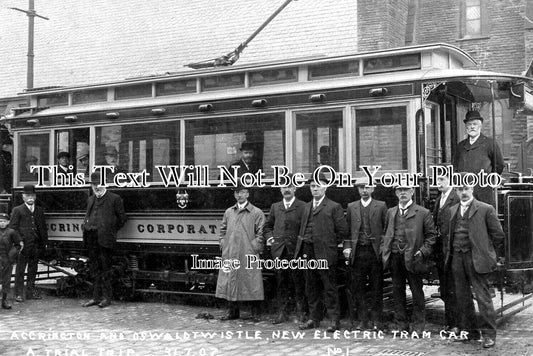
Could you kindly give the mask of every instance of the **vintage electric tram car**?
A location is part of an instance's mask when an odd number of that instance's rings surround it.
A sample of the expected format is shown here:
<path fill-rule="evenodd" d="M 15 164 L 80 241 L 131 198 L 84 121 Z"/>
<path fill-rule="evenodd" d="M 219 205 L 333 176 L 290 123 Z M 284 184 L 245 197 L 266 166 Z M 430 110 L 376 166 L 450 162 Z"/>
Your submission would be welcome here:
<path fill-rule="evenodd" d="M 474 107 L 485 117 L 484 133 L 497 139 L 508 164 L 504 184 L 497 189 L 497 208 L 506 233 L 506 268 L 526 270 L 533 267 L 533 157 L 526 132 L 532 100 L 530 91 L 533 86 L 529 78 L 471 69 L 477 65 L 468 54 L 451 45 L 435 44 L 332 57 L 305 58 L 285 61 L 191 70 L 93 85 L 36 89 L 22 93 L 29 100 L 30 106 L 17 109 L 7 118 L 14 136 L 14 168 L 12 205 L 21 203 L 20 190 L 25 183 L 37 183 L 37 177 L 27 170 L 31 164 L 53 166 L 58 152 L 69 152 L 74 173 L 85 177 L 90 167 L 114 163 L 120 171 L 133 174 L 121 182 L 140 182 L 136 173 L 148 172 L 146 186 L 125 186 L 111 182 L 109 187 L 123 198 L 129 220 L 119 234 L 116 260 L 127 272 L 128 285 L 136 291 L 184 291 L 188 293 L 212 293 L 216 275 L 211 271 L 191 269 L 192 255 L 210 259 L 219 255 L 219 224 L 224 210 L 235 202 L 231 190 L 221 186 L 220 166 L 226 167 L 240 158 L 240 146 L 245 141 L 254 145 L 257 159 L 263 169 L 265 186 L 252 189 L 250 201 L 267 212 L 271 204 L 281 198 L 278 188 L 272 186 L 273 166 L 283 165 L 293 172 L 312 173 L 320 164 L 327 164 L 337 172 L 349 174 L 350 178 L 363 177 L 362 165 L 381 166 L 377 176 L 387 172 L 428 173 L 431 165 L 450 163 L 456 143 L 464 137 L 463 115 Z M 38 200 L 46 208 L 50 245 L 61 264 L 84 255 L 81 225 L 90 189 L 88 184 L 74 184 L 70 187 L 53 186 L 51 170 L 38 187 Z M 332 186 L 327 195 L 344 206 L 358 198 L 357 188 Z M 178 183 L 169 179 L 172 166 L 193 166 L 196 170 L 185 170 L 194 180 Z M 423 179 L 417 194 L 417 202 L 429 206 L 436 191 Z M 374 195 L 391 206 L 396 203 L 390 187 L 378 186 Z M 305 201 L 312 199 L 307 188 L 299 188 L 296 194 Z"/>

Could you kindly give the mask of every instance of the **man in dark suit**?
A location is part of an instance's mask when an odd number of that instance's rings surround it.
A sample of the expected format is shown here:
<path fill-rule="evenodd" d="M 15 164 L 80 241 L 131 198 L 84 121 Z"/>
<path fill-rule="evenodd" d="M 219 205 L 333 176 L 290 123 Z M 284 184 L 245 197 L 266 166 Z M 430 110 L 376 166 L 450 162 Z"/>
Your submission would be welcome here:
<path fill-rule="evenodd" d="M 93 298 L 82 305 L 86 307 L 97 305 L 102 308 L 111 305 L 112 291 L 111 279 L 112 275 L 112 262 L 113 248 L 117 238 L 117 232 L 126 222 L 126 217 L 122 200 L 119 196 L 106 190 L 104 186 L 100 185 L 100 174 L 95 172 L 91 176 L 91 187 L 94 194 L 89 197 L 87 205 L 87 211 L 84 219 L 83 228 L 83 239 L 85 247 L 88 249 L 89 265 L 94 281 Z"/>
<path fill-rule="evenodd" d="M 381 238 L 386 221 L 387 208 L 384 202 L 372 198 L 373 187 L 368 186 L 366 181 L 358 182 L 357 186 L 361 199 L 348 204 L 347 213 L 347 218 L 351 239 L 345 241 L 343 253 L 348 259 L 351 270 L 353 284 L 351 288 L 355 301 L 358 322 L 355 326 L 355 330 L 364 330 L 368 327 L 372 330 L 379 330 L 381 326 L 381 321 L 383 306 L 383 293 L 382 289 L 383 271 L 380 253 Z M 369 282 L 371 296 L 370 315 L 371 325 L 366 325 L 369 320 L 368 307 L 365 296 L 367 281 Z"/>
<path fill-rule="evenodd" d="M 430 211 L 414 203 L 412 199 L 414 192 L 414 187 L 399 186 L 394 189 L 399 201 L 399 205 L 389 209 L 387 213 L 387 221 L 386 232 L 382 240 L 381 248 L 383 265 L 390 268 L 392 273 L 393 293 L 396 327 L 400 330 L 407 330 L 408 322 L 406 307 L 406 279 L 411 290 L 413 302 L 413 310 L 411 331 L 422 332 L 425 327 L 425 300 L 423 290 L 422 274 L 419 268 L 430 255 L 436 240 L 436 232 Z"/>
<path fill-rule="evenodd" d="M 250 173 L 254 174 L 260 170 L 261 166 L 257 159 L 256 149 L 253 143 L 246 141 L 241 144 L 240 150 L 242 154 L 241 159 L 230 165 L 239 167 L 237 173 L 239 178 L 246 173 Z"/>
<path fill-rule="evenodd" d="M 325 197 L 326 187 L 326 180 L 320 177 L 319 181 L 311 181 L 310 187 L 313 198 L 311 202 L 306 205 L 301 224 L 294 258 L 300 257 L 310 260 L 320 259 L 327 261 L 328 269 L 309 269 L 305 270 L 306 280 L 306 288 L 310 315 L 310 319 L 305 323 L 300 324 L 301 329 L 317 328 L 323 318 L 323 299 L 331 322 L 326 330 L 331 333 L 340 328 L 340 317 L 339 298 L 336 279 L 336 268 L 338 256 L 337 245 L 348 236 L 348 228 L 341 205 Z"/>
<path fill-rule="evenodd" d="M 441 193 L 436 200 L 433 212 L 434 221 L 437 231 L 437 239 L 434 248 L 434 258 L 438 274 L 440 295 L 445 307 L 445 323 L 446 321 L 445 331 L 454 332 L 457 336 L 459 332 L 458 326 L 457 309 L 453 276 L 451 272 L 451 266 L 444 263 L 447 252 L 449 235 L 450 207 L 460 202 L 459 198 L 455 192 L 454 188 L 450 186 L 448 176 L 439 176 L 437 179 L 438 189 Z"/>
<path fill-rule="evenodd" d="M 35 281 L 38 265 L 38 257 L 41 251 L 46 248 L 48 238 L 43 207 L 35 205 L 36 197 L 36 193 L 33 185 L 25 185 L 22 192 L 22 196 L 24 203 L 18 206 L 13 209 L 10 222 L 9 227 L 17 231 L 23 241 L 24 247 L 19 255 L 16 268 L 15 297 L 15 302 L 23 302 L 24 290 L 24 274 L 27 265 L 28 269 L 25 299 L 42 299 L 35 287 Z"/>
<path fill-rule="evenodd" d="M 293 184 L 280 188 L 284 200 L 272 204 L 264 229 L 267 244 L 271 244 L 271 252 L 273 258 L 289 260 L 294 257 L 296 244 L 302 218 L 305 207 L 305 203 L 295 197 L 296 188 Z M 277 296 L 278 314 L 273 323 L 277 324 L 288 320 L 289 297 L 293 294 L 296 301 L 297 312 L 300 322 L 304 322 L 307 314 L 307 299 L 305 293 L 305 277 L 303 271 L 298 269 L 278 269 L 276 274 L 277 280 Z"/>
<path fill-rule="evenodd" d="M 495 346 L 496 334 L 496 317 L 489 289 L 488 274 L 496 270 L 497 266 L 497 255 L 502 256 L 503 248 L 504 234 L 495 210 L 491 205 L 476 200 L 473 196 L 474 187 L 462 185 L 456 188 L 461 202 L 450 208 L 451 219 L 449 223 L 450 238 L 448 244 L 446 263 L 451 261 L 461 328 L 469 332 L 468 340 L 479 340 L 478 330 L 481 329 L 483 338 L 483 347 L 488 348 Z M 476 315 L 473 300 L 474 293 L 479 311 L 479 319 L 476 323 Z"/>
<path fill-rule="evenodd" d="M 488 174 L 494 172 L 501 174 L 504 167 L 504 160 L 499 146 L 493 139 L 485 136 L 481 132 L 483 122 L 483 118 L 478 111 L 469 111 L 466 115 L 464 121 L 468 138 L 458 143 L 452 162 L 455 172 L 466 172 L 478 174 L 482 170 Z M 484 187 L 476 186 L 474 192 L 474 197 L 479 200 L 495 206 L 495 202 L 493 190 L 490 186 Z"/>

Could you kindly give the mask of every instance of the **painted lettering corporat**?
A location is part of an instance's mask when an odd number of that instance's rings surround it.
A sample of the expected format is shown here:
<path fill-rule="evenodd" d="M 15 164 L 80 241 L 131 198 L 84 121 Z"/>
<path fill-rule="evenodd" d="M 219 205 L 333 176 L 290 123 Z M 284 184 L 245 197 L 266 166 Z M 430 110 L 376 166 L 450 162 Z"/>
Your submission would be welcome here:
<path fill-rule="evenodd" d="M 185 243 L 206 244 L 218 244 L 218 239 L 220 223 L 220 218 L 215 218 L 211 219 L 202 217 L 170 217 L 130 217 L 124 227 L 118 231 L 117 242 L 181 244 Z M 53 241 L 82 241 L 82 229 L 83 217 L 52 217 L 48 216 L 46 220 L 48 229 L 49 239 Z"/>

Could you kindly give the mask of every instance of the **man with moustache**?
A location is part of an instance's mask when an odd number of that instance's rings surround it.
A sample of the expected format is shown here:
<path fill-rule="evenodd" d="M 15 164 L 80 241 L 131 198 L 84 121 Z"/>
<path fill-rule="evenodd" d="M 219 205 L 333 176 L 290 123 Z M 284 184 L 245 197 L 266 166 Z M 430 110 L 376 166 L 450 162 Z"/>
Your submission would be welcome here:
<path fill-rule="evenodd" d="M 294 257 L 297 238 L 303 214 L 305 207 L 305 203 L 295 197 L 296 187 L 292 184 L 279 188 L 284 200 L 272 204 L 264 230 L 265 236 L 267 243 L 271 243 L 271 251 L 273 259 L 283 259 L 288 260 Z M 278 324 L 288 320 L 290 295 L 294 295 L 296 301 L 297 313 L 300 322 L 305 322 L 306 316 L 308 312 L 307 299 L 305 293 L 305 279 L 303 271 L 298 269 L 278 269 L 276 272 L 277 286 L 277 300 L 278 314 L 272 324 Z"/>
<path fill-rule="evenodd" d="M 383 306 L 383 293 L 382 288 L 383 272 L 380 251 L 381 238 L 386 221 L 387 208 L 384 202 L 372 198 L 374 187 L 368 186 L 366 178 L 356 183 L 361 199 L 348 204 L 347 213 L 347 218 L 351 239 L 345 241 L 343 253 L 348 260 L 353 280 L 352 291 L 355 301 L 358 322 L 355 326 L 355 330 L 365 330 L 367 327 L 372 330 L 379 330 L 381 326 L 381 321 Z M 367 279 L 369 283 L 371 296 L 370 313 L 371 324 L 367 325 L 369 318 L 368 307 L 365 295 Z"/>
<path fill-rule="evenodd" d="M 90 196 L 87 203 L 87 210 L 82 228 L 83 228 L 83 242 L 88 251 L 89 263 L 91 274 L 94 278 L 93 287 L 93 297 L 87 302 L 83 304 L 83 308 L 97 305 L 101 308 L 107 307 L 111 304 L 112 294 L 112 262 L 113 250 L 117 237 L 117 232 L 125 223 L 127 219 L 122 200 L 118 195 L 108 191 L 100 180 L 100 173 L 96 172 L 91 174 L 90 180 L 91 188 L 93 195 Z"/>
<path fill-rule="evenodd" d="M 437 179 L 438 189 L 440 194 L 436 200 L 433 211 L 433 215 L 437 233 L 437 239 L 434 248 L 434 258 L 438 274 L 440 295 L 445 307 L 445 323 L 446 321 L 445 331 L 454 332 L 457 336 L 459 332 L 457 317 L 457 309 L 453 276 L 451 270 L 451 265 L 444 263 L 447 253 L 449 234 L 450 208 L 459 202 L 459 198 L 450 183 L 448 176 L 439 176 Z"/>
<path fill-rule="evenodd" d="M 399 205 L 389 209 L 387 213 L 387 220 L 386 231 L 382 241 L 381 249 L 384 268 L 390 267 L 392 273 L 393 293 L 396 327 L 400 330 L 407 330 L 408 324 L 406 305 L 406 279 L 409 285 L 412 294 L 413 306 L 411 331 L 422 332 L 425 327 L 425 299 L 423 289 L 422 275 L 417 266 L 421 266 L 431 253 L 436 240 L 436 232 L 430 211 L 414 203 L 412 199 L 414 192 L 414 188 L 407 186 L 396 186 L 395 192 L 399 200 Z"/>
<path fill-rule="evenodd" d="M 35 287 L 35 282 L 38 266 L 38 256 L 46 247 L 48 239 L 47 230 L 43 208 L 35 204 L 36 198 L 35 186 L 28 184 L 23 187 L 22 195 L 23 203 L 13 209 L 10 222 L 9 227 L 17 232 L 23 241 L 24 247 L 19 255 L 16 267 L 15 296 L 15 301 L 19 303 L 24 302 L 24 295 L 26 299 L 41 299 L 41 296 Z M 24 294 L 24 274 L 27 265 L 28 270 L 27 274 L 26 293 Z"/>
<path fill-rule="evenodd" d="M 222 254 L 222 261 L 239 260 L 241 268 L 225 270 L 220 268 L 217 283 L 215 297 L 228 300 L 228 311 L 220 320 L 232 320 L 240 318 L 240 302 L 247 302 L 251 303 L 251 321 L 259 321 L 261 310 L 261 302 L 264 298 L 264 292 L 262 272 L 258 266 L 253 265 L 249 268 L 245 268 L 247 257 L 253 255 L 257 256 L 262 252 L 264 245 L 263 231 L 265 220 L 263 212 L 248 201 L 250 191 L 240 182 L 233 190 L 236 203 L 225 211 L 220 227 L 220 236 L 219 241 Z"/>
<path fill-rule="evenodd" d="M 326 260 L 328 264 L 328 269 L 322 270 L 307 269 L 305 273 L 307 295 L 310 315 L 307 322 L 300 324 L 300 329 L 306 329 L 317 328 L 323 318 L 323 304 L 325 304 L 330 319 L 330 324 L 327 328 L 326 332 L 334 332 L 340 328 L 340 308 L 336 277 L 337 253 L 337 245 L 348 236 L 348 228 L 341 205 L 325 197 L 327 180 L 318 176 L 309 184 L 313 200 L 307 204 L 302 218 L 299 235 L 296 247 L 295 258 L 301 257 L 308 260 L 317 259 Z"/>
<path fill-rule="evenodd" d="M 451 219 L 449 223 L 450 238 L 448 244 L 446 263 L 451 262 L 455 286 L 460 328 L 469 332 L 467 341 L 480 339 L 478 329 L 481 329 L 483 338 L 482 347 L 487 348 L 494 347 L 496 339 L 496 317 L 489 289 L 488 275 L 497 269 L 497 255 L 502 256 L 504 238 L 504 234 L 495 210 L 491 205 L 479 201 L 473 197 L 474 188 L 463 183 L 456 189 L 460 199 L 460 204 L 456 204 L 450 208 Z M 473 295 L 475 295 L 479 311 L 479 318 L 477 318 L 473 301 Z"/>
<path fill-rule="evenodd" d="M 455 153 L 452 160 L 453 165 L 455 172 L 466 172 L 478 174 L 482 170 L 487 174 L 494 172 L 501 174 L 504 167 L 504 160 L 500 149 L 497 143 L 491 138 L 484 136 L 481 132 L 483 122 L 483 118 L 478 111 L 468 111 L 464 120 L 466 130 L 468 137 L 464 140 L 458 143 Z M 484 187 L 476 186 L 474 189 L 474 195 L 478 200 L 495 206 L 495 202 L 493 190 L 490 186 Z"/>
<path fill-rule="evenodd" d="M 237 173 L 238 177 L 240 177 L 246 173 L 250 173 L 254 174 L 260 170 L 261 166 L 257 160 L 256 153 L 256 149 L 253 143 L 245 141 L 241 145 L 240 150 L 242 155 L 241 159 L 233 163 L 231 166 L 239 166 Z"/>

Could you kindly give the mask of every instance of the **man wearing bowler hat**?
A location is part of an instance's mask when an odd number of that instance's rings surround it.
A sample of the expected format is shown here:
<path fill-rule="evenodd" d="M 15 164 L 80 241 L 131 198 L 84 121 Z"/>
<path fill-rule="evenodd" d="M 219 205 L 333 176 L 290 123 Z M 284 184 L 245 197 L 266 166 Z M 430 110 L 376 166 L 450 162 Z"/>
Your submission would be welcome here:
<path fill-rule="evenodd" d="M 384 268 L 390 268 L 392 274 L 394 309 L 394 319 L 397 330 L 408 330 L 408 320 L 406 306 L 406 279 L 409 285 L 412 294 L 413 304 L 411 331 L 419 333 L 425 330 L 425 299 L 423 289 L 422 274 L 426 272 L 423 268 L 427 259 L 431 253 L 436 240 L 436 232 L 430 211 L 416 204 L 412 199 L 414 192 L 414 187 L 398 186 L 394 188 L 400 204 L 389 209 L 387 213 L 387 223 L 381 246 L 382 259 Z"/>
<path fill-rule="evenodd" d="M 57 158 L 58 159 L 57 172 L 59 174 L 66 175 L 73 172 L 73 170 L 69 168 L 70 153 L 63 151 L 58 153 Z"/>
<path fill-rule="evenodd" d="M 246 173 L 250 173 L 254 174 L 261 169 L 261 165 L 257 161 L 257 150 L 253 143 L 246 141 L 244 141 L 241 145 L 240 149 L 242 156 L 240 160 L 234 163 L 230 166 L 238 166 L 238 176 L 240 177 Z"/>
<path fill-rule="evenodd" d="M 26 290 L 25 295 L 26 299 L 42 299 L 35 287 L 35 281 L 38 265 L 38 256 L 46 247 L 48 238 L 44 212 L 43 208 L 35 204 L 36 198 L 36 193 L 33 185 L 28 184 L 23 187 L 22 195 L 23 203 L 13 209 L 9 226 L 11 228 L 18 232 L 24 244 L 24 247 L 19 255 L 16 267 L 15 296 L 15 302 L 24 302 L 24 273 L 28 266 Z"/>
<path fill-rule="evenodd" d="M 380 251 L 381 239 L 386 221 L 387 209 L 385 202 L 371 198 L 374 188 L 368 185 L 368 179 L 360 179 L 356 183 L 361 200 L 349 203 L 347 209 L 347 220 L 351 235 L 350 239 L 345 241 L 343 253 L 351 270 L 353 285 L 350 286 L 357 310 L 357 322 L 354 329 L 361 330 L 377 330 L 381 329 L 381 320 L 383 305 L 383 293 L 382 288 L 383 272 Z M 367 279 L 370 287 L 371 297 L 370 306 L 365 295 Z M 371 324 L 367 324 L 370 320 Z"/>
<path fill-rule="evenodd" d="M 477 110 L 467 112 L 464 121 L 466 130 L 468 137 L 464 140 L 458 143 L 452 162 L 455 171 L 460 172 L 467 172 L 477 174 L 483 170 L 487 174 L 494 172 L 500 174 L 502 173 L 504 166 L 504 161 L 499 145 L 491 138 L 487 137 L 481 133 L 483 122 L 483 118 Z M 474 190 L 474 196 L 479 200 L 495 206 L 495 202 L 493 190 L 490 186 L 484 187 L 476 186 Z"/>
<path fill-rule="evenodd" d="M 263 229 L 265 222 L 265 217 L 262 211 L 248 201 L 249 190 L 240 183 L 233 189 L 236 203 L 225 211 L 220 227 L 220 236 L 219 240 L 221 251 L 222 262 L 236 260 L 240 262 L 240 268 L 223 268 L 219 270 L 216 289 L 216 297 L 228 300 L 228 312 L 220 320 L 231 320 L 240 318 L 240 308 L 239 303 L 245 301 L 251 303 L 251 317 L 253 321 L 258 321 L 261 313 L 261 302 L 264 298 L 263 280 L 261 268 L 253 264 L 247 268 L 247 258 L 254 256 L 258 258 L 264 247 Z"/>
<path fill-rule="evenodd" d="M 105 308 L 111 304 L 112 294 L 112 260 L 113 250 L 117 237 L 117 232 L 125 223 L 127 219 L 122 200 L 118 195 L 108 191 L 105 186 L 101 185 L 99 173 L 96 172 L 91 175 L 90 180 L 91 187 L 93 194 L 89 198 L 87 204 L 87 211 L 84 219 L 83 228 L 83 238 L 84 244 L 88 251 L 89 263 L 90 270 L 94 279 L 93 284 L 93 298 L 82 305 L 85 307 L 97 305 L 101 308 Z"/>
<path fill-rule="evenodd" d="M 337 246 L 348 236 L 348 228 L 342 206 L 326 197 L 327 181 L 324 176 L 320 176 L 310 182 L 310 188 L 313 198 L 311 202 L 307 203 L 302 217 L 298 239 L 295 252 L 295 258 L 303 258 L 309 260 L 327 260 L 328 269 L 305 269 L 306 288 L 309 308 L 309 320 L 299 325 L 300 329 L 308 329 L 317 328 L 322 320 L 325 304 L 330 321 L 327 332 L 334 332 L 340 328 L 340 307 L 336 276 L 336 269 L 338 258 Z"/>
<path fill-rule="evenodd" d="M 2 284 L 2 300 L 1 305 L 3 309 L 11 309 L 11 305 L 7 299 L 10 288 L 13 262 L 14 264 L 18 256 L 18 252 L 23 248 L 23 243 L 16 231 L 8 227 L 9 221 L 9 215 L 5 213 L 0 213 L 0 280 Z"/>

